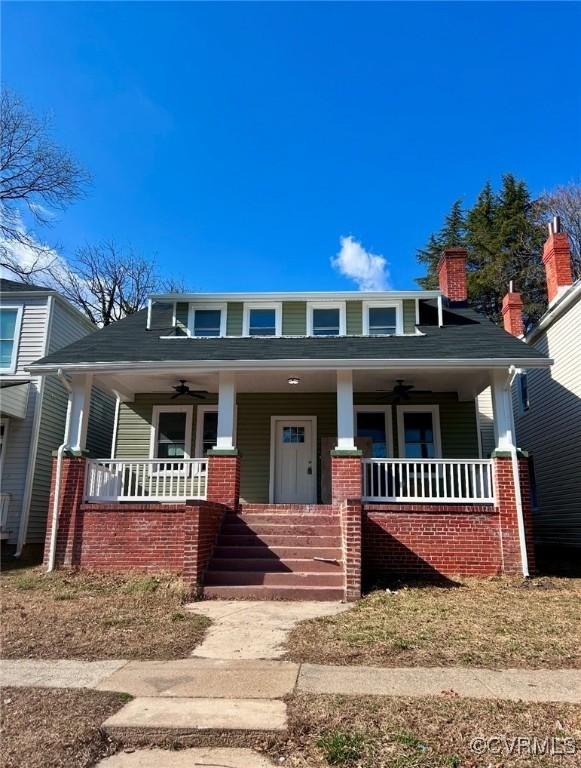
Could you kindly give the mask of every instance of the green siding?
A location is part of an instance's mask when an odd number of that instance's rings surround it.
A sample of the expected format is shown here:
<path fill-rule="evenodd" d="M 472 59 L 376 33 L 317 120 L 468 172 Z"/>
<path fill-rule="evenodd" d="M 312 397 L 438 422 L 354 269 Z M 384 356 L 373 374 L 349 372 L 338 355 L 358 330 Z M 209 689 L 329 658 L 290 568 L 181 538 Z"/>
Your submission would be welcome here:
<path fill-rule="evenodd" d="M 189 304 L 185 302 L 177 302 L 175 311 L 176 321 L 176 326 L 178 334 L 184 335 L 187 333 L 189 318 Z"/>
<path fill-rule="evenodd" d="M 321 469 L 321 438 L 336 436 L 336 397 L 334 392 L 324 393 L 239 393 L 237 399 L 237 445 L 241 454 L 241 497 L 248 502 L 268 502 L 270 469 L 271 416 L 317 416 L 317 451 L 318 461 L 317 476 L 320 487 Z M 413 397 L 409 404 L 438 404 L 440 408 L 440 420 L 444 458 L 478 458 L 478 450 L 475 407 L 474 402 L 459 402 L 453 393 L 436 393 L 433 396 Z M 121 403 L 120 409 L 116 453 L 117 458 L 149 458 L 153 405 L 175 404 L 171 396 L 153 393 L 136 395 L 134 403 Z M 355 404 L 377 404 L 377 393 L 355 393 Z M 392 409 L 393 441 L 395 455 L 398 456 L 397 411 L 395 405 Z M 194 455 L 197 405 L 193 403 L 191 455 Z M 216 396 L 212 395 L 199 404 L 216 404 Z"/>
<path fill-rule="evenodd" d="M 227 305 L 227 325 L 226 332 L 228 336 L 241 336 L 243 329 L 243 302 L 229 302 Z"/>
<path fill-rule="evenodd" d="M 403 300 L 403 319 L 404 333 L 409 334 L 413 334 L 415 331 L 415 300 Z"/>
<path fill-rule="evenodd" d="M 283 335 L 296 336 L 306 336 L 306 302 L 283 302 L 282 319 L 282 331 Z"/>
<path fill-rule="evenodd" d="M 362 335 L 362 301 L 348 301 L 346 304 L 346 329 L 347 335 Z"/>

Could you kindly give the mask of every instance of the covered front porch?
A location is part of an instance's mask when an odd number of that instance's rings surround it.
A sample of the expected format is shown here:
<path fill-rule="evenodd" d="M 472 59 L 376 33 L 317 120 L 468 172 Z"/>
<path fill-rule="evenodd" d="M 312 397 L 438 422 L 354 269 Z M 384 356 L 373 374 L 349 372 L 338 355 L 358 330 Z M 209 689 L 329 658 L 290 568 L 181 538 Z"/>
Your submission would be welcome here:
<path fill-rule="evenodd" d="M 528 481 L 525 460 L 517 458 L 512 426 L 511 373 L 506 369 L 408 367 L 404 370 L 329 367 L 320 369 L 108 372 L 93 375 L 74 373 L 70 378 L 69 414 L 64 455 L 56 460 L 53 478 L 53 517 L 47 533 L 47 561 L 103 568 L 166 568 L 182 572 L 195 589 L 217 597 L 264 597 L 290 599 L 354 599 L 361 593 L 362 577 L 373 580 L 392 573 L 489 575 L 505 572 L 528 572 L 526 538 L 530 538 Z M 118 399 L 112 457 L 86 457 L 86 407 L 92 385 L 114 392 Z M 489 385 L 493 394 L 496 452 L 484 458 L 474 397 Z"/>
<path fill-rule="evenodd" d="M 207 498 L 208 457 L 212 455 L 239 455 L 241 504 L 328 504 L 333 502 L 331 456 L 362 455 L 363 500 L 370 502 L 495 502 L 491 458 L 483 455 L 474 397 L 486 387 L 493 386 L 497 450 L 509 449 L 512 418 L 508 370 L 454 369 L 361 370 L 328 368 L 319 370 L 168 372 L 111 373 L 94 376 L 92 383 L 116 393 L 118 401 L 113 447 L 110 457 L 90 457 L 84 494 L 87 501 L 178 501 Z M 73 397 L 86 390 L 90 380 L 85 374 L 73 390 Z M 192 393 L 178 394 L 173 390 L 181 378 Z M 82 438 L 76 448 L 84 450 Z"/>

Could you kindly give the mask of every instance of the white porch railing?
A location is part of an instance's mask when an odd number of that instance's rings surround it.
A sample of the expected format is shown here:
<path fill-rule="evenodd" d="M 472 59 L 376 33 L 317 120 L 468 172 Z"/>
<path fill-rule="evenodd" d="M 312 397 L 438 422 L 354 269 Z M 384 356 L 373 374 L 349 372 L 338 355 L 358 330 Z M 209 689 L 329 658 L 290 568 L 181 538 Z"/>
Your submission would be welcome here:
<path fill-rule="evenodd" d="M 478 503 L 494 503 L 494 496 L 492 462 L 488 460 L 408 459 L 363 459 L 362 464 L 363 500 L 373 502 Z"/>
<path fill-rule="evenodd" d="M 153 459 L 114 459 L 89 459 L 87 463 L 84 498 L 86 502 L 137 501 L 183 501 L 187 499 L 205 499 L 207 491 L 207 459 L 186 459 L 175 461 Z"/>

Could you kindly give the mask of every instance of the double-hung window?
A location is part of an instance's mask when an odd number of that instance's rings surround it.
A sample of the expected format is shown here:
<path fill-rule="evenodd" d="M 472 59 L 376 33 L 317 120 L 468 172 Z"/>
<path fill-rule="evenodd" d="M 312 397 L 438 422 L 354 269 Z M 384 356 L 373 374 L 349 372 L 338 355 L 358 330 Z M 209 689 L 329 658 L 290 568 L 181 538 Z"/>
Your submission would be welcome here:
<path fill-rule="evenodd" d="M 401 301 L 388 304 L 384 304 L 365 302 L 363 308 L 363 331 L 365 335 L 393 335 L 403 333 L 402 310 Z"/>
<path fill-rule="evenodd" d="M 414 459 L 429 459 L 441 457 L 441 443 L 438 406 L 398 406 L 398 432 L 400 457 Z"/>
<path fill-rule="evenodd" d="M 280 304 L 267 305 L 258 303 L 259 304 L 245 304 L 243 318 L 243 334 L 246 336 L 277 336 L 281 335 L 282 325 L 281 319 L 282 313 L 282 309 Z"/>
<path fill-rule="evenodd" d="M 5 307 L 0 308 L 0 371 L 7 373 L 14 373 L 16 369 L 17 354 L 22 314 L 22 307 Z"/>
<path fill-rule="evenodd" d="M 518 382 L 519 402 L 521 415 L 529 410 L 530 406 L 528 382 L 528 378 L 527 373 L 523 371 L 518 376 Z"/>
<path fill-rule="evenodd" d="M 307 334 L 311 336 L 337 336 L 345 334 L 345 304 L 310 304 L 308 310 L 308 315 Z"/>
<path fill-rule="evenodd" d="M 153 432 L 151 448 L 151 457 L 170 462 L 190 458 L 192 420 L 192 406 L 155 406 L 153 412 Z"/>
<path fill-rule="evenodd" d="M 358 438 L 366 438 L 371 442 L 370 449 L 370 454 L 372 458 L 387 458 L 392 456 L 392 438 L 391 415 L 391 406 L 354 406 L 356 434 Z"/>
<path fill-rule="evenodd" d="M 226 307 L 222 305 L 213 305 L 195 306 L 191 307 L 191 318 L 190 323 L 191 335 L 198 337 L 218 337 L 226 335 Z"/>

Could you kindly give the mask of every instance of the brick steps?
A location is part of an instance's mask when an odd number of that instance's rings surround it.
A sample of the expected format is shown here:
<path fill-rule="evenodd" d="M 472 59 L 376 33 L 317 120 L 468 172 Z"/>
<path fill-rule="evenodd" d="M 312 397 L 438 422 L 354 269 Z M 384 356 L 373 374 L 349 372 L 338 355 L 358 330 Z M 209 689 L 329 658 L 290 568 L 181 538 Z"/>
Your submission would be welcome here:
<path fill-rule="evenodd" d="M 268 523 L 255 523 L 248 525 L 244 523 L 230 523 L 226 520 L 222 526 L 221 532 L 224 536 L 233 535 L 242 535 L 255 534 L 261 537 L 265 535 L 290 536 L 309 536 L 311 537 L 322 536 L 328 537 L 333 536 L 339 537 L 341 533 L 340 525 L 307 525 L 299 524 L 295 525 L 289 524 L 285 525 Z"/>
<path fill-rule="evenodd" d="M 246 585 L 242 586 L 205 586 L 204 591 L 204 596 L 209 599 L 258 600 L 291 600 L 336 601 L 344 599 L 344 588 L 308 586 L 273 586 Z"/>
<path fill-rule="evenodd" d="M 214 556 L 209 567 L 208 574 L 223 571 L 256 571 L 266 573 L 342 573 L 342 563 L 336 559 L 294 559 L 288 558 L 283 560 L 275 558 L 244 556 L 233 556 L 222 558 Z"/>
<path fill-rule="evenodd" d="M 230 546 L 219 545 L 215 547 L 213 555 L 215 559 L 233 558 L 266 559 L 275 561 L 302 560 L 309 558 L 319 558 L 340 560 L 343 556 L 341 547 L 288 546 L 267 546 L 259 542 L 248 546 Z"/>
<path fill-rule="evenodd" d="M 228 513 L 225 517 L 205 578 L 204 593 L 206 597 L 223 598 L 310 600 L 335 600 L 344 598 L 344 570 L 342 560 L 342 544 L 339 516 L 330 505 L 243 505 L 240 513 Z"/>
<path fill-rule="evenodd" d="M 343 574 L 341 569 L 338 573 L 318 572 L 307 573 L 303 572 L 281 572 L 247 571 L 236 570 L 218 571 L 211 570 L 206 573 L 205 585 L 210 586 L 231 586 L 254 585 L 277 586 L 324 586 L 341 587 L 343 582 Z"/>

